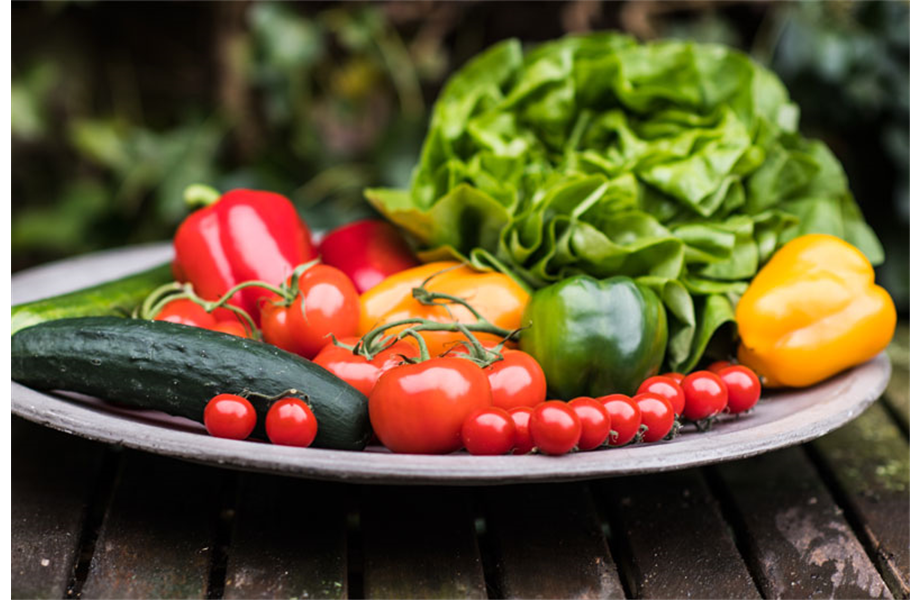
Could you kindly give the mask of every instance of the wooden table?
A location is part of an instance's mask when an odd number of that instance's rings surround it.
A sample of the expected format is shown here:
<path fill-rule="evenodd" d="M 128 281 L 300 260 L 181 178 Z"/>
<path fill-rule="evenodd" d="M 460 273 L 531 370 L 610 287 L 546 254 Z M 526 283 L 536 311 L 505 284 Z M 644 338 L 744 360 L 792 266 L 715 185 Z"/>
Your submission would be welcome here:
<path fill-rule="evenodd" d="M 135 598 L 152 597 L 225 598 L 358 597 L 563 598 L 909 597 L 909 414 L 908 329 L 903 327 L 890 350 L 895 372 L 886 395 L 855 422 L 813 443 L 722 466 L 653 475 L 568 484 L 474 488 L 383 487 L 323 483 L 233 472 L 95 444 L 13 418 L 12 529 L 12 597 L 59 598 Z"/>

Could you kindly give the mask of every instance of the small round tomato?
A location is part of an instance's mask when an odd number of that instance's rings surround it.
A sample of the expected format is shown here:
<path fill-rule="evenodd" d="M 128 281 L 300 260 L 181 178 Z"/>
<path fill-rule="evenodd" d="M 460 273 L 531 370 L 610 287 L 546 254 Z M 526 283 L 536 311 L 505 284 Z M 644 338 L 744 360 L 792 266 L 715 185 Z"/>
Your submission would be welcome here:
<path fill-rule="evenodd" d="M 666 437 L 672 430 L 675 419 L 675 414 L 672 406 L 667 399 L 658 394 L 647 392 L 636 395 L 633 399 L 640 410 L 642 424 L 647 428 L 643 435 L 643 440 L 647 442 L 656 442 Z"/>
<path fill-rule="evenodd" d="M 270 407 L 265 420 L 265 427 L 268 438 L 273 444 L 302 447 L 309 447 L 316 437 L 318 425 L 315 415 L 306 402 L 297 398 L 289 397 L 278 400 Z"/>
<path fill-rule="evenodd" d="M 154 318 L 154 320 L 165 321 L 197 327 L 209 329 L 213 328 L 217 321 L 215 317 L 206 311 L 203 307 L 188 298 L 171 301 L 165 305 Z"/>
<path fill-rule="evenodd" d="M 552 400 L 542 403 L 534 408 L 530 421 L 530 433 L 537 448 L 545 454 L 558 455 L 568 453 L 576 447 L 581 436 L 581 422 L 575 410 L 562 401 Z"/>
<path fill-rule="evenodd" d="M 609 415 L 610 421 L 610 433 L 608 443 L 613 446 L 623 446 L 634 440 L 639 431 L 642 424 L 642 416 L 638 406 L 631 397 L 621 394 L 612 394 L 598 399 Z"/>
<path fill-rule="evenodd" d="M 446 454 L 462 448 L 461 428 L 468 416 L 476 410 L 489 407 L 492 402 L 490 384 L 483 370 L 468 359 L 446 357 L 432 359 L 416 364 L 401 365 L 383 373 L 369 396 L 368 407 L 371 424 L 381 443 L 393 452 L 424 454 Z"/>
<path fill-rule="evenodd" d="M 330 266 L 318 264 L 304 271 L 298 278 L 298 295 L 290 305 L 277 304 L 277 295 L 261 301 L 261 324 L 265 341 L 293 353 L 312 360 L 330 341 L 330 334 L 340 338 L 355 336 L 358 332 L 360 313 L 359 297 L 352 282 L 344 273 Z"/>
<path fill-rule="evenodd" d="M 742 365 L 734 365 L 720 370 L 716 373 L 722 380 L 728 392 L 728 399 L 727 408 L 729 413 L 736 414 L 750 410 L 757 404 L 761 395 L 761 381 L 752 370 Z"/>
<path fill-rule="evenodd" d="M 535 447 L 530 431 L 530 420 L 534 409 L 530 407 L 518 407 L 507 412 L 515 424 L 515 435 L 513 449 L 513 454 L 518 455 L 529 454 Z"/>
<path fill-rule="evenodd" d="M 668 377 L 679 383 L 681 383 L 685 376 L 681 373 L 677 372 L 671 372 L 663 374 L 664 377 Z"/>
<path fill-rule="evenodd" d="M 727 367 L 732 366 L 732 362 L 724 360 L 714 362 L 707 366 L 705 370 L 710 372 L 717 373 L 722 369 Z"/>
<path fill-rule="evenodd" d="M 405 363 L 404 357 L 415 358 L 419 357 L 419 350 L 417 346 L 404 340 L 395 343 L 379 353 L 370 361 L 348 349 L 331 342 L 324 347 L 316 356 L 313 361 L 362 392 L 365 396 L 369 396 L 374 386 L 384 372 Z M 338 340 L 345 345 L 355 346 L 359 340 L 355 336 Z"/>
<path fill-rule="evenodd" d="M 220 332 L 245 338 L 249 338 L 247 327 L 238 321 L 234 320 L 223 320 L 218 322 L 210 329 Z"/>
<path fill-rule="evenodd" d="M 697 371 L 687 376 L 681 384 L 685 398 L 685 406 L 683 416 L 689 421 L 702 421 L 710 419 L 722 412 L 726 408 L 728 401 L 728 391 L 721 378 L 714 373 L 707 371 Z"/>
<path fill-rule="evenodd" d="M 685 402 L 684 394 L 680 383 L 668 376 L 655 376 L 645 380 L 638 389 L 637 393 L 651 392 L 656 393 L 668 399 L 675 411 L 675 414 L 679 416 L 683 413 Z"/>
<path fill-rule="evenodd" d="M 241 396 L 230 394 L 219 394 L 210 400 L 204 409 L 204 425 L 211 436 L 239 440 L 247 439 L 255 428 L 257 417 L 255 410 L 250 402 Z"/>
<path fill-rule="evenodd" d="M 461 433 L 465 449 L 472 455 L 501 455 L 509 453 L 513 448 L 515 441 L 516 425 L 511 416 L 503 409 L 491 407 L 476 411 L 469 415 L 462 426 Z"/>
<path fill-rule="evenodd" d="M 491 386 L 494 406 L 507 410 L 518 407 L 527 406 L 533 407 L 546 400 L 546 380 L 542 368 L 532 356 L 519 350 L 506 350 L 502 353 L 503 359 L 488 366 L 485 370 Z"/>
<path fill-rule="evenodd" d="M 610 417 L 603 405 L 595 399 L 587 397 L 580 397 L 569 401 L 568 405 L 576 412 L 581 424 L 581 434 L 577 446 L 579 450 L 584 451 L 593 450 L 605 442 L 610 434 Z"/>

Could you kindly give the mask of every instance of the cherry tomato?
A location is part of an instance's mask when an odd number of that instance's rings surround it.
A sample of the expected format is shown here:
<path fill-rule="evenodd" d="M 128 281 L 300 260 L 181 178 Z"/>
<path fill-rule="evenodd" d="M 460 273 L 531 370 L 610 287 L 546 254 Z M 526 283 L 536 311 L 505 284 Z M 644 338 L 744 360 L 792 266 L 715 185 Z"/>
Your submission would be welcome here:
<path fill-rule="evenodd" d="M 501 455 L 509 453 L 515 444 L 516 425 L 511 416 L 503 409 L 491 407 L 484 409 L 478 410 L 469 415 L 462 426 L 461 434 L 464 446 L 471 455 Z"/>
<path fill-rule="evenodd" d="M 717 373 L 722 369 L 727 367 L 732 366 L 732 362 L 724 360 L 714 362 L 707 366 L 705 370 L 710 372 Z"/>
<path fill-rule="evenodd" d="M 363 356 L 354 354 L 351 350 L 342 347 L 330 342 L 316 356 L 313 361 L 362 392 L 365 396 L 369 396 L 375 384 L 383 373 L 406 362 L 403 357 L 415 358 L 419 356 L 419 351 L 416 345 L 404 340 L 396 343 L 379 353 L 370 361 L 366 360 Z M 347 345 L 353 346 L 358 343 L 358 338 L 348 337 L 338 340 Z"/>
<path fill-rule="evenodd" d="M 642 439 L 647 442 L 655 442 L 665 438 L 671 431 L 676 417 L 672 406 L 668 400 L 660 395 L 649 392 L 636 395 L 633 399 L 640 410 L 642 423 L 647 428 Z"/>
<path fill-rule="evenodd" d="M 534 409 L 530 407 L 518 407 L 508 411 L 509 415 L 515 423 L 515 439 L 513 449 L 513 454 L 518 455 L 529 454 L 535 447 L 530 431 L 530 419 Z"/>
<path fill-rule="evenodd" d="M 210 329 L 220 332 L 245 338 L 249 338 L 247 327 L 238 321 L 234 320 L 223 320 L 218 322 Z"/>
<path fill-rule="evenodd" d="M 204 412 L 204 425 L 211 436 L 239 440 L 247 439 L 255 427 L 257 418 L 255 410 L 250 402 L 241 396 L 229 394 L 219 394 L 211 399 L 206 406 Z"/>
<path fill-rule="evenodd" d="M 687 376 L 681 384 L 685 397 L 685 406 L 683 416 L 690 421 L 701 421 L 713 418 L 726 408 L 728 401 L 728 391 L 721 378 L 714 373 L 707 371 L 697 371 Z"/>
<path fill-rule="evenodd" d="M 579 450 L 584 451 L 593 450 L 605 442 L 610 434 L 610 417 L 603 405 L 595 399 L 587 397 L 580 397 L 569 401 L 568 405 L 576 412 L 581 424 L 581 434 L 577 446 Z"/>
<path fill-rule="evenodd" d="M 166 304 L 153 319 L 155 320 L 164 321 L 182 324 L 197 327 L 209 329 L 213 328 L 217 321 L 213 315 L 208 313 L 205 309 L 191 300 L 186 298 L 172 301 Z"/>
<path fill-rule="evenodd" d="M 468 359 L 447 357 L 431 359 L 417 364 L 407 364 L 393 368 L 382 374 L 369 396 L 368 405 L 371 424 L 381 443 L 393 452 L 424 454 L 443 454 L 455 451 L 462 447 L 461 429 L 468 416 L 476 410 L 489 407 L 492 401 L 490 384 L 483 370 Z"/>
<path fill-rule="evenodd" d="M 663 376 L 668 377 L 674 380 L 679 383 L 681 383 L 685 376 L 681 373 L 675 372 L 671 372 L 663 374 Z"/>
<path fill-rule="evenodd" d="M 485 369 L 488 378 L 492 389 L 493 405 L 506 410 L 523 406 L 533 407 L 546 400 L 546 380 L 542 368 L 532 356 L 519 350 L 507 350 L 502 353 L 503 359 L 492 364 Z"/>
<path fill-rule="evenodd" d="M 613 446 L 622 446 L 631 442 L 637 435 L 642 424 L 642 416 L 637 404 L 631 397 L 621 394 L 611 394 L 597 399 L 607 411 L 610 418 L 610 433 L 608 443 Z"/>
<path fill-rule="evenodd" d="M 568 453 L 576 447 L 581 436 L 581 422 L 575 410 L 564 402 L 557 400 L 553 400 L 542 403 L 534 408 L 530 421 L 530 433 L 537 448 L 545 454 L 558 455 Z"/>
<path fill-rule="evenodd" d="M 656 393 L 668 399 L 675 411 L 675 414 L 679 416 L 683 413 L 685 402 L 684 394 L 680 383 L 668 376 L 655 376 L 649 378 L 642 383 L 636 392 L 640 393 L 649 392 Z"/>
<path fill-rule="evenodd" d="M 292 397 L 279 399 L 270 407 L 265 420 L 265 430 L 272 444 L 303 447 L 309 447 L 317 436 L 318 424 L 315 415 L 308 405 L 303 400 Z"/>
<path fill-rule="evenodd" d="M 288 351 L 310 359 L 316 356 L 320 350 L 330 342 L 330 334 L 340 338 L 355 336 L 358 331 L 360 312 L 359 297 L 352 282 L 344 273 L 330 266 L 318 264 L 303 272 L 298 279 L 299 294 L 292 304 L 286 306 L 277 304 L 277 295 L 261 301 L 261 324 L 265 341 Z"/>
<path fill-rule="evenodd" d="M 722 380 L 728 392 L 728 399 L 727 408 L 729 413 L 736 414 L 750 410 L 757 404 L 761 395 L 761 382 L 755 373 L 750 369 L 741 365 L 734 365 L 720 370 L 716 373 Z"/>

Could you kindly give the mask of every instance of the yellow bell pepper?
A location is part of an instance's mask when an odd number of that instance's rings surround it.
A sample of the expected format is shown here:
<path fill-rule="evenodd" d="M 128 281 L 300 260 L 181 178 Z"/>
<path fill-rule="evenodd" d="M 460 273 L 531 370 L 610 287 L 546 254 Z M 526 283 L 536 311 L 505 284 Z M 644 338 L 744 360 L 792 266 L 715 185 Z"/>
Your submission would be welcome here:
<path fill-rule="evenodd" d="M 477 320 L 468 309 L 459 305 L 427 306 L 412 297 L 412 289 L 420 286 L 428 277 L 435 276 L 424 286 L 427 290 L 459 297 L 466 301 L 488 321 L 497 327 L 514 330 L 520 327 L 522 313 L 529 300 L 529 294 L 514 279 L 502 273 L 477 271 L 458 262 L 444 261 L 426 264 L 392 275 L 361 295 L 360 332 L 362 336 L 379 325 L 410 318 L 423 318 L 441 322 L 473 323 Z M 438 354 L 467 339 L 461 332 L 423 332 L 422 335 L 432 355 Z M 498 336 L 478 332 L 475 336 L 481 341 L 501 341 Z M 395 327 L 387 333 L 397 333 L 403 327 Z"/>
<path fill-rule="evenodd" d="M 896 313 L 893 301 L 885 290 L 874 283 L 874 271 L 869 261 L 859 250 L 837 237 L 821 234 L 810 234 L 790 241 L 775 254 L 756 276 L 737 305 L 736 316 L 741 343 L 738 354 L 739 361 L 764 377 L 766 385 L 773 387 L 802 387 L 812 385 L 871 358 L 883 350 L 891 340 L 895 330 Z"/>

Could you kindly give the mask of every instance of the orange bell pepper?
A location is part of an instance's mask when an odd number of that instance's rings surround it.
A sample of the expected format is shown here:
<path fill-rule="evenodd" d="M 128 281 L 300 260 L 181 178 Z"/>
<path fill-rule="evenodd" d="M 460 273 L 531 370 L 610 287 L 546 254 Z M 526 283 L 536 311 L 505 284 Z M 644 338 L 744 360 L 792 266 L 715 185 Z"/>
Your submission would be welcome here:
<path fill-rule="evenodd" d="M 812 385 L 871 358 L 883 350 L 893 337 L 896 323 L 896 312 L 892 299 L 884 289 L 874 283 L 874 271 L 868 260 L 858 249 L 837 237 L 821 234 L 810 234 L 790 241 L 773 256 L 757 275 L 737 305 L 736 316 L 741 342 L 738 353 L 739 360 L 763 377 L 766 385 L 773 387 L 802 387 Z"/>
<path fill-rule="evenodd" d="M 467 325 L 477 320 L 467 308 L 454 304 L 431 306 L 422 304 L 412 296 L 412 289 L 420 286 L 430 277 L 434 277 L 424 286 L 427 290 L 459 297 L 466 301 L 488 321 L 498 327 L 516 331 L 520 326 L 522 313 L 529 300 L 529 293 L 510 277 L 502 273 L 477 271 L 458 262 L 445 261 L 426 264 L 392 275 L 361 295 L 361 313 L 359 331 L 362 336 L 379 325 L 410 318 L 423 318 L 447 323 L 456 321 Z M 461 332 L 421 332 L 432 356 L 439 354 L 467 339 Z M 477 332 L 476 337 L 481 341 L 500 341 L 496 335 Z M 395 327 L 386 333 L 396 333 L 404 327 Z"/>

